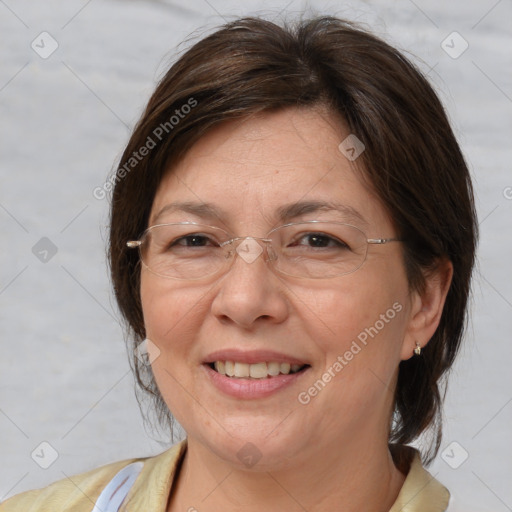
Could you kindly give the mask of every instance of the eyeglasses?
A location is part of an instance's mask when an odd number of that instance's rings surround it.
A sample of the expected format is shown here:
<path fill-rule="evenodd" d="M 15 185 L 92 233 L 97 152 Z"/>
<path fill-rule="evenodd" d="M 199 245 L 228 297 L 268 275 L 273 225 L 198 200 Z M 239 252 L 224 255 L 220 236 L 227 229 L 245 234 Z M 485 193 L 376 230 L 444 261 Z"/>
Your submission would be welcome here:
<path fill-rule="evenodd" d="M 273 229 L 264 238 L 252 237 L 234 237 L 221 228 L 189 222 L 160 224 L 148 227 L 139 240 L 127 241 L 128 248 L 138 248 L 143 265 L 154 274 L 166 278 L 184 280 L 196 280 L 219 274 L 225 273 L 232 264 L 237 253 L 246 263 L 252 263 L 264 252 L 267 263 L 279 273 L 298 278 L 323 279 L 340 276 L 354 272 L 362 266 L 366 258 L 369 244 L 380 245 L 401 240 L 394 238 L 368 239 L 363 231 L 356 227 L 345 223 L 317 221 L 312 221 L 286 224 Z"/>

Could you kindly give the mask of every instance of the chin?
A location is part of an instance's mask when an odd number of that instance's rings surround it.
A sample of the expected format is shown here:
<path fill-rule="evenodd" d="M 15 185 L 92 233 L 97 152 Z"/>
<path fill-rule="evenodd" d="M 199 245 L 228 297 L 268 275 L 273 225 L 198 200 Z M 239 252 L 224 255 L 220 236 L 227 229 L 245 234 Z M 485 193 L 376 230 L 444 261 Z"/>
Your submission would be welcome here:
<path fill-rule="evenodd" d="M 191 430 L 189 436 L 200 440 L 201 444 L 217 457 L 229 465 L 241 470 L 260 471 L 274 471 L 284 469 L 290 465 L 296 454 L 303 454 L 312 443 L 308 442 L 309 437 L 305 433 L 304 428 L 286 419 L 288 412 L 279 416 L 240 416 L 225 418 L 222 422 L 222 426 L 216 423 L 209 422 L 207 431 L 198 432 L 196 427 Z"/>

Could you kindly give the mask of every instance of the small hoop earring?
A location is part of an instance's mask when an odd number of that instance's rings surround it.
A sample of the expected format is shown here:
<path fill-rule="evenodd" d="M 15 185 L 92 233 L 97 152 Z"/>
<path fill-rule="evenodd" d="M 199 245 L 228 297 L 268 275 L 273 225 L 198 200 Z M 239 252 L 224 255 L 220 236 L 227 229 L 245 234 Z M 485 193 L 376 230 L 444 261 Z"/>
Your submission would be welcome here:
<path fill-rule="evenodd" d="M 420 344 L 417 341 L 416 344 L 416 348 L 414 349 L 414 353 L 416 356 L 420 356 L 422 348 Z"/>

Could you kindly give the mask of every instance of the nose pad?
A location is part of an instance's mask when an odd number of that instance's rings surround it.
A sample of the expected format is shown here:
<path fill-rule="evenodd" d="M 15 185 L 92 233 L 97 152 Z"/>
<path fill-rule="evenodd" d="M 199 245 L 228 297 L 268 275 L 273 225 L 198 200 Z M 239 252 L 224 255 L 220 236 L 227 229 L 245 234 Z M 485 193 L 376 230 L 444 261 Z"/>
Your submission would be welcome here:
<path fill-rule="evenodd" d="M 267 244 L 267 251 L 268 261 L 270 262 L 274 262 L 278 259 L 277 254 L 272 245 L 273 244 Z"/>

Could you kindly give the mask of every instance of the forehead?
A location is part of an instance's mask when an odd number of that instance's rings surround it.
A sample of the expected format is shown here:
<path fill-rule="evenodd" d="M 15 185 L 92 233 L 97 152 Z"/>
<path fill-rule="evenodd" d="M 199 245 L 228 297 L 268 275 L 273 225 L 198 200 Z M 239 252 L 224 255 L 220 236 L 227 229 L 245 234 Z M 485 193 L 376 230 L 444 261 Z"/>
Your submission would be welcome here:
<path fill-rule="evenodd" d="M 167 172 L 158 189 L 153 205 L 150 224 L 163 210 L 169 214 L 177 209 L 172 206 L 178 203 L 194 206 L 202 205 L 205 212 L 212 206 L 224 221 L 255 222 L 266 220 L 272 224 L 287 210 L 299 215 L 313 213 L 315 209 L 312 204 L 340 205 L 339 211 L 348 215 L 347 221 L 351 221 L 359 214 L 362 224 L 370 225 L 378 219 L 385 219 L 386 214 L 381 203 L 363 183 L 356 163 L 347 159 L 338 146 L 350 134 L 340 119 L 322 110 L 290 109 L 273 113 L 265 113 L 239 121 L 229 121 L 210 131 L 191 148 L 180 162 Z M 324 214 L 334 208 L 318 208 Z M 305 203 L 309 203 L 308 209 L 300 208 Z M 327 215 L 336 215 L 331 211 Z"/>

